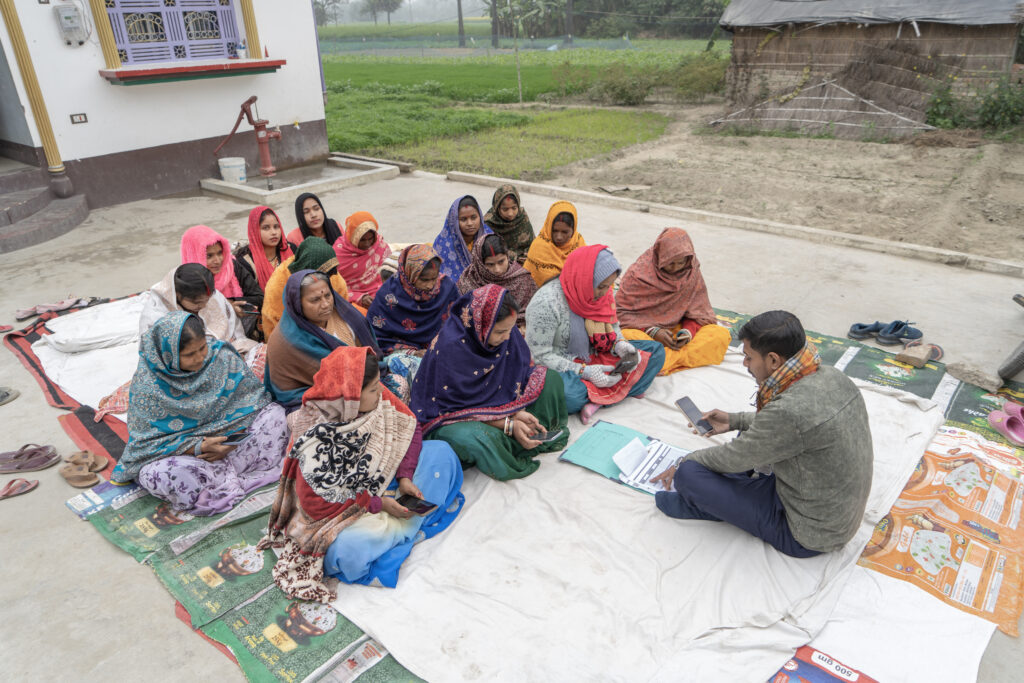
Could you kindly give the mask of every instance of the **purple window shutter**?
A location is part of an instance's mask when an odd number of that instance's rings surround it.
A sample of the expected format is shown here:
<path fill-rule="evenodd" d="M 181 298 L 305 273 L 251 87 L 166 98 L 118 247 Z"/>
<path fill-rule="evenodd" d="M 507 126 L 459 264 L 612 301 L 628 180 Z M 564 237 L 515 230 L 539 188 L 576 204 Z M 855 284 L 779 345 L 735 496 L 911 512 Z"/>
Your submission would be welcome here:
<path fill-rule="evenodd" d="M 236 57 L 239 39 L 232 0 L 104 0 L 121 63 L 126 64 L 196 60 L 212 60 Z"/>

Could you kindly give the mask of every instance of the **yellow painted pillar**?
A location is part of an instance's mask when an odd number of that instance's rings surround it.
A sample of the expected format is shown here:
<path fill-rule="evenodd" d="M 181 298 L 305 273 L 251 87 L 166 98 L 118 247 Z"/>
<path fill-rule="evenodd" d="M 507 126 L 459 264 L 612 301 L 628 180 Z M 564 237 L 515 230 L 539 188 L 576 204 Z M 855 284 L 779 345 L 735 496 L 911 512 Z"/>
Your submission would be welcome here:
<path fill-rule="evenodd" d="M 247 53 L 247 57 L 257 59 L 263 58 L 263 54 L 256 22 L 253 4 L 253 0 L 240 0 L 240 5 L 246 37 Z"/>
<path fill-rule="evenodd" d="M 107 69 L 116 69 L 122 66 L 117 50 L 108 14 L 103 0 L 90 0 L 90 7 L 95 31 L 101 47 L 105 63 Z"/>
<path fill-rule="evenodd" d="M 7 27 L 18 67 L 29 101 L 35 123 L 39 132 L 50 174 L 59 177 L 58 182 L 51 182 L 51 186 L 58 196 L 69 196 L 72 192 L 71 185 L 65 174 L 65 168 L 59 152 L 44 100 L 24 34 L 13 0 L 0 0 L 0 12 Z"/>

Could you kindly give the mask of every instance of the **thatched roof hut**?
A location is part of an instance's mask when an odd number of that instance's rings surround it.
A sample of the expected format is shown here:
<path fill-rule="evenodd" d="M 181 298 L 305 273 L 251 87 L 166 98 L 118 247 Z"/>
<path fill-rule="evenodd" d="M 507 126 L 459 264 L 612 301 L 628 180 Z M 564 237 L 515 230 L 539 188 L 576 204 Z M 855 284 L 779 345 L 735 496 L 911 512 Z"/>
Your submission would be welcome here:
<path fill-rule="evenodd" d="M 957 89 L 968 90 L 1010 73 L 1020 34 L 1021 0 L 731 0 L 720 21 L 723 28 L 733 33 L 732 58 L 728 79 L 730 99 L 736 102 L 755 102 L 765 95 L 814 83 L 838 74 L 856 61 L 871 65 L 893 60 L 893 69 L 905 69 L 915 81 L 918 73 L 913 64 L 900 64 L 902 59 L 887 60 L 893 51 L 926 59 L 957 70 Z"/>

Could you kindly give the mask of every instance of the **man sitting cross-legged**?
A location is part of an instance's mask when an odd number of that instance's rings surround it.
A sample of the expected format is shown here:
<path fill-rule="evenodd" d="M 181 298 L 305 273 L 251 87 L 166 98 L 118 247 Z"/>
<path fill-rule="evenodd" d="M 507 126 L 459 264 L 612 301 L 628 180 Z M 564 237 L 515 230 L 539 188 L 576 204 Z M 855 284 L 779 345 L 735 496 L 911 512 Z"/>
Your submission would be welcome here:
<path fill-rule="evenodd" d="M 740 329 L 739 338 L 743 343 L 744 364 L 757 383 L 756 412 L 730 413 L 716 409 L 703 415 L 713 428 L 708 435 L 739 429 L 740 435 L 729 443 L 698 450 L 657 478 L 667 490 L 656 493 L 656 506 L 670 517 L 728 522 L 760 538 L 786 555 L 804 558 L 840 549 L 856 534 L 871 488 L 873 451 L 865 403 L 854 383 L 834 367 L 821 367 L 816 349 L 807 342 L 801 322 L 786 311 L 771 311 L 752 318 Z M 753 472 L 771 465 L 772 473 L 766 475 Z"/>

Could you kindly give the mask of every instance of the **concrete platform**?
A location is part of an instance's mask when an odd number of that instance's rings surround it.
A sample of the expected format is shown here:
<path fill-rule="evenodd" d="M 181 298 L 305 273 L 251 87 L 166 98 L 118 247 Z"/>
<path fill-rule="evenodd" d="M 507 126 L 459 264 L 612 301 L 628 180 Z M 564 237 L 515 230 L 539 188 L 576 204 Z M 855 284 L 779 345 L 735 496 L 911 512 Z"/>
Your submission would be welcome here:
<path fill-rule="evenodd" d="M 272 177 L 274 189 L 267 189 L 267 179 L 259 175 L 248 176 L 245 184 L 228 182 L 220 179 L 210 178 L 201 180 L 200 185 L 205 190 L 253 202 L 258 205 L 274 205 L 293 202 L 299 195 L 309 192 L 319 195 L 328 192 L 396 177 L 401 170 L 395 165 L 346 158 L 330 157 L 326 162 L 282 171 Z"/>
<path fill-rule="evenodd" d="M 4 580 L 0 592 L 0 642 L 4 643 L 0 675 L 4 680 L 61 680 L 92 681 L 155 679 L 170 681 L 244 680 L 238 668 L 174 617 L 172 600 L 154 575 L 67 511 L 63 502 L 77 493 L 52 469 L 31 475 L 41 483 L 37 491 L 0 503 L 0 559 Z M 781 307 L 796 313 L 809 329 L 842 337 L 851 323 L 909 318 L 946 351 L 946 362 L 963 361 L 994 370 L 1024 335 L 1024 311 L 1009 299 L 1024 288 L 1019 278 L 822 243 L 580 202 L 580 229 L 589 244 L 608 244 L 626 265 L 650 245 L 663 227 L 674 225 L 690 230 L 715 307 L 753 313 Z M 203 222 L 233 240 L 244 239 L 250 202 L 199 192 L 190 195 L 138 202 L 95 211 L 74 231 L 43 244 L 0 256 L 0 324 L 14 324 L 14 309 L 76 295 L 118 296 L 146 289 L 178 263 L 180 235 L 188 226 Z M 466 193 L 488 202 L 493 189 L 450 181 L 436 175 L 418 172 L 379 182 L 322 193 L 328 215 L 340 221 L 357 210 L 369 210 L 379 220 L 385 239 L 395 242 L 431 241 L 440 229 L 451 202 Z M 4 451 L 28 442 L 52 443 L 65 455 L 74 449 L 55 419 L 63 412 L 47 406 L 36 384 L 9 351 L 0 351 L 0 383 L 20 389 L 22 397 L 0 408 Z M 1024 644 L 996 632 L 980 668 L 979 681 L 1005 683 L 1017 682 L 1024 667 Z M 552 198 L 526 192 L 522 199 L 538 231 Z M 291 230 L 292 203 L 270 202 Z"/>

